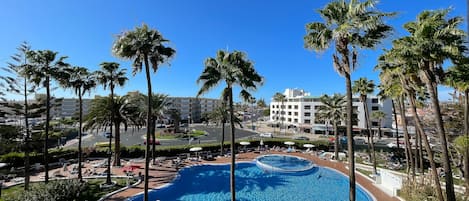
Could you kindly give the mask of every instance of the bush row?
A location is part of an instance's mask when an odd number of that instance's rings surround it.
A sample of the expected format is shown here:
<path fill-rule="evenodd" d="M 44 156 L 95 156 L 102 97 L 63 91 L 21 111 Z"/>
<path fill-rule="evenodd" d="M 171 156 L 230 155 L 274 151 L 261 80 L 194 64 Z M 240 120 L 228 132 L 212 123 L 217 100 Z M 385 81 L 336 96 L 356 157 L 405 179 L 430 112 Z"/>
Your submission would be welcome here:
<path fill-rule="evenodd" d="M 158 146 L 156 150 L 156 156 L 175 156 L 184 153 L 189 153 L 189 148 L 197 146 L 202 147 L 204 151 L 209 151 L 216 152 L 220 150 L 220 143 L 212 143 L 208 144 L 183 145 L 169 146 Z M 276 146 L 285 146 L 284 143 L 286 140 L 295 142 L 295 146 L 299 148 L 303 148 L 303 144 L 307 143 L 314 144 L 319 149 L 327 149 L 329 145 L 328 140 L 310 141 L 306 141 L 286 139 L 273 138 L 263 140 L 264 145 L 271 147 Z M 59 162 L 62 158 L 66 160 L 71 159 L 76 159 L 78 156 L 78 152 L 76 148 L 70 149 L 50 149 L 49 154 L 49 163 Z M 133 145 L 135 146 L 122 146 L 120 152 L 122 158 L 140 158 L 145 156 L 145 146 Z M 16 152 L 12 152 L 0 156 L 0 162 L 9 164 L 10 166 L 19 167 L 24 165 L 24 153 Z M 89 157 L 108 157 L 108 148 L 104 147 L 88 147 L 83 149 L 84 158 Z M 43 153 L 38 153 L 34 152 L 30 154 L 30 162 L 31 164 L 43 162 Z M 260 144 L 260 141 L 256 140 L 245 140 L 251 143 L 249 147 L 257 148 Z M 225 149 L 229 148 L 230 143 L 225 141 Z"/>

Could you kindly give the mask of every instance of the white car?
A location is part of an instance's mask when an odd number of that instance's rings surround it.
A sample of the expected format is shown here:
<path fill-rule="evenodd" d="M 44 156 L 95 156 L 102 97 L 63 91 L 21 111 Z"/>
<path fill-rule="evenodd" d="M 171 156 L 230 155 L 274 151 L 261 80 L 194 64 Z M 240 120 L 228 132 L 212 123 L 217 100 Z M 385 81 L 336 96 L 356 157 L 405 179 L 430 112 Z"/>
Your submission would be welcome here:
<path fill-rule="evenodd" d="M 260 137 L 264 137 L 273 138 L 273 134 L 271 133 L 262 133 L 261 132 Z"/>

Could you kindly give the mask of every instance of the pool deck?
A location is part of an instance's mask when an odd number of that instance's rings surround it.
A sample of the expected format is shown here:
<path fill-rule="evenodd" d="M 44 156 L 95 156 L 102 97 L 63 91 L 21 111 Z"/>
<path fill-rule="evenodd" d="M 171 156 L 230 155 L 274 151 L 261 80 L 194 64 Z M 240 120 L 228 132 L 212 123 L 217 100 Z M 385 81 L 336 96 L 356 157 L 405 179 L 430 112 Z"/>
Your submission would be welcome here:
<path fill-rule="evenodd" d="M 321 159 L 314 154 L 300 153 L 289 153 L 273 151 L 265 152 L 261 154 L 251 152 L 247 153 L 242 153 L 237 155 L 237 161 L 251 161 L 259 155 L 270 154 L 285 154 L 299 156 L 311 160 L 317 165 L 334 169 L 348 175 L 349 170 L 346 168 L 347 164 L 340 162 Z M 171 182 L 175 177 L 177 173 L 177 170 L 169 164 L 164 163 L 160 166 L 157 166 L 150 169 L 149 188 L 155 188 Z M 377 201 L 401 201 L 396 197 L 392 197 L 381 190 L 370 180 L 357 173 L 356 176 L 356 182 L 363 187 L 375 197 Z M 109 201 L 121 201 L 136 194 L 143 192 L 143 181 L 141 184 L 118 193 L 105 200 Z M 220 157 L 213 161 L 206 161 L 198 162 L 188 161 L 183 164 L 187 166 L 196 164 L 213 163 L 229 163 L 232 158 Z M 145 169 L 139 169 L 138 171 L 143 173 Z"/>

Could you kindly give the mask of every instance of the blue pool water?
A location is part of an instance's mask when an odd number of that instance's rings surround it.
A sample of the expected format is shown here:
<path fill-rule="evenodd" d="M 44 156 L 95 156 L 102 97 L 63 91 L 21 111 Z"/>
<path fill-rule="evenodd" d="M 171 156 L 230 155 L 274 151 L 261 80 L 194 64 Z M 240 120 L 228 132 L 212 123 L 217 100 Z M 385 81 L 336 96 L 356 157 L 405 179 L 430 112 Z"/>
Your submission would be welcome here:
<path fill-rule="evenodd" d="M 249 163 L 237 163 L 236 168 L 236 191 L 237 200 L 242 201 L 294 201 L 298 200 L 303 201 L 348 201 L 348 178 L 334 170 L 322 167 L 318 167 L 305 171 L 293 173 L 271 172 L 266 172 L 259 168 L 253 161 Z M 230 197 L 229 174 L 230 166 L 228 165 L 206 165 L 194 166 L 180 170 L 179 175 L 170 185 L 160 189 L 150 191 L 149 196 L 150 200 L 173 201 L 177 200 L 186 201 L 229 201 Z M 357 186 L 356 201 L 372 201 L 372 199 L 361 187 Z M 127 200 L 134 201 L 138 201 L 143 200 L 143 193 Z"/>
<path fill-rule="evenodd" d="M 275 155 L 264 155 L 256 158 L 256 164 L 261 168 L 267 171 L 293 172 L 303 171 L 308 170 L 314 167 L 314 166 L 313 162 L 299 157 L 282 155 L 278 155 L 274 154 Z"/>

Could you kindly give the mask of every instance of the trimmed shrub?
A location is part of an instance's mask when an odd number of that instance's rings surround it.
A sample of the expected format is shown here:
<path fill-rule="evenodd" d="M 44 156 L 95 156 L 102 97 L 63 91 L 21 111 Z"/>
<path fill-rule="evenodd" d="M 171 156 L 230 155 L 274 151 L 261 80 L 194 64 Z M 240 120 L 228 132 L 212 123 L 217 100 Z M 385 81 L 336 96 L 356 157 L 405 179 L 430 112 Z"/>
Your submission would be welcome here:
<path fill-rule="evenodd" d="M 55 201 L 74 201 L 79 200 L 79 193 L 85 189 L 86 189 L 87 183 L 82 183 L 77 180 L 60 180 L 58 181 L 52 181 L 47 184 L 34 185 L 30 190 L 17 193 L 14 197 L 6 198 L 5 197 L 5 201 L 15 201 L 19 200 L 26 201 L 36 201 L 40 200 Z"/>

